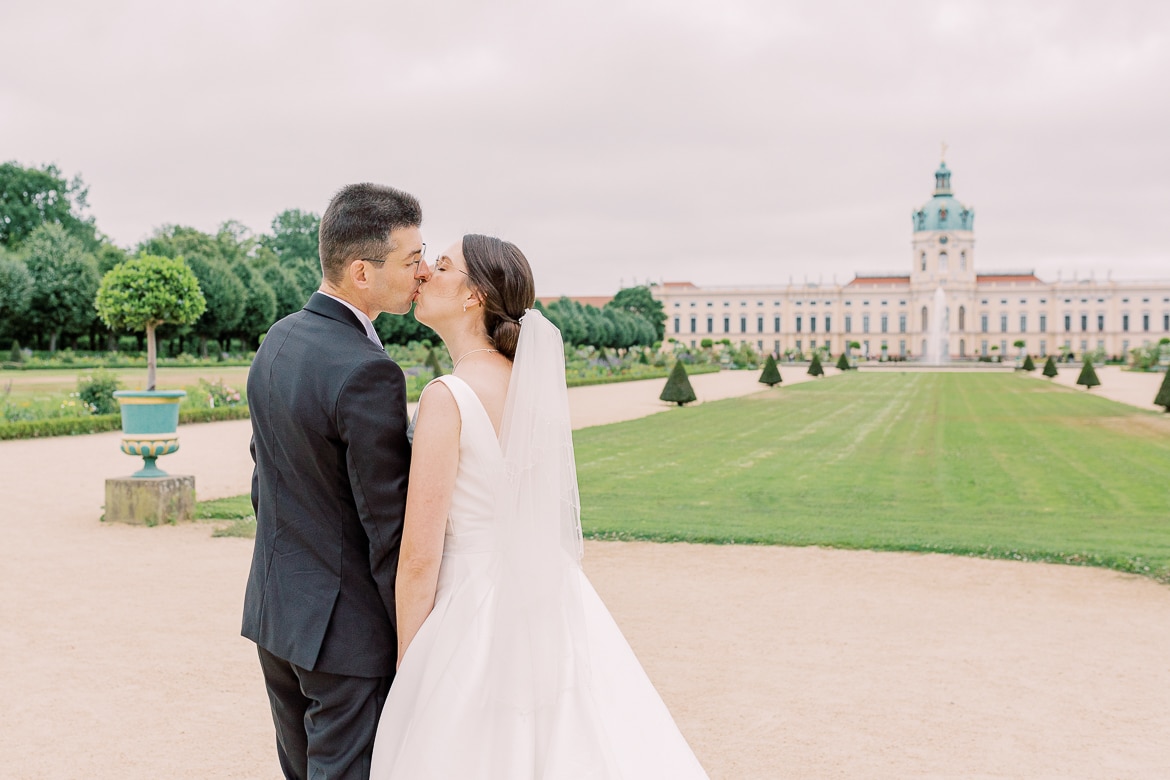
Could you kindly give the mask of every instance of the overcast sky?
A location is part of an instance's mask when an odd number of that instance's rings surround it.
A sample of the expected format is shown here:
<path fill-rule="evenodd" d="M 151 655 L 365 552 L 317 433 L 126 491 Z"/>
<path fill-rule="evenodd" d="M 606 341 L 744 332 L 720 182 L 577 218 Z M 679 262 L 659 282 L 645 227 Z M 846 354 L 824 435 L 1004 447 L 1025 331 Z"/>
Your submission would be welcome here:
<path fill-rule="evenodd" d="M 852 278 L 854 272 L 909 271 L 912 210 L 930 198 L 943 140 L 956 197 L 975 208 L 978 270 L 1035 269 L 1043 278 L 1112 270 L 1114 278 L 1170 277 L 1170 4 L 1160 0 L 1016 2 L 590 0 L 586 2 L 193 2 L 48 0 L 0 5 L 0 158 L 31 166 L 50 162 L 85 179 L 98 227 L 122 246 L 133 245 L 165 222 L 211 230 L 233 218 L 260 233 L 286 207 L 321 212 L 338 186 L 367 179 L 416 193 L 424 205 L 424 239 L 435 249 L 468 232 L 489 232 L 517 242 L 534 266 L 539 294 L 606 294 L 638 280 L 690 280 L 700 284 L 759 284 Z"/>

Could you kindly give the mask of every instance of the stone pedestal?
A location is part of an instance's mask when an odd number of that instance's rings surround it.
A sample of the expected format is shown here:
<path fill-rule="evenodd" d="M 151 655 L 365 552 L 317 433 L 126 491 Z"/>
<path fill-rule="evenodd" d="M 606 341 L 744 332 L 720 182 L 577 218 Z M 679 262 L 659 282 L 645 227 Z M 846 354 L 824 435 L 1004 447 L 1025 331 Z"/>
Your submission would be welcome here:
<path fill-rule="evenodd" d="M 193 520 L 195 516 L 195 476 L 168 475 L 160 477 L 137 478 L 133 477 L 106 479 L 105 520 L 152 526 L 162 523 L 175 523 Z"/>

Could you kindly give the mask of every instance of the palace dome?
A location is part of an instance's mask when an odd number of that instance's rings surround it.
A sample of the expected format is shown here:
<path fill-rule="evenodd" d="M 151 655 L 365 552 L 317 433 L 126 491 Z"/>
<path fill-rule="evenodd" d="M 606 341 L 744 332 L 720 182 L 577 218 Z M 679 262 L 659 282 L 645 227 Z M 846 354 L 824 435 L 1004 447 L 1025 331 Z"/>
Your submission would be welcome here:
<path fill-rule="evenodd" d="M 950 172 L 944 161 L 935 173 L 936 185 L 932 199 L 912 213 L 914 232 L 973 230 L 974 209 L 965 206 L 952 196 L 950 185 Z"/>

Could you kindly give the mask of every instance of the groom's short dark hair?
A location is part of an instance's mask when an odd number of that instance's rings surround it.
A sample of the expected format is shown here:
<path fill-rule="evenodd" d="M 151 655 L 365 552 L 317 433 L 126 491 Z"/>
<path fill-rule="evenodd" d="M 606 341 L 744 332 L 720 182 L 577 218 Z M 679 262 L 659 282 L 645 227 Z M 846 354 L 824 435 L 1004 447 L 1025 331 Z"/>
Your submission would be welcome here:
<path fill-rule="evenodd" d="M 332 283 L 339 282 L 346 267 L 352 260 L 360 258 L 381 259 L 393 249 L 390 239 L 390 232 L 399 228 L 420 226 L 422 221 L 421 206 L 414 196 L 391 187 L 370 183 L 347 185 L 335 194 L 321 219 L 319 233 L 319 255 L 324 278 Z"/>

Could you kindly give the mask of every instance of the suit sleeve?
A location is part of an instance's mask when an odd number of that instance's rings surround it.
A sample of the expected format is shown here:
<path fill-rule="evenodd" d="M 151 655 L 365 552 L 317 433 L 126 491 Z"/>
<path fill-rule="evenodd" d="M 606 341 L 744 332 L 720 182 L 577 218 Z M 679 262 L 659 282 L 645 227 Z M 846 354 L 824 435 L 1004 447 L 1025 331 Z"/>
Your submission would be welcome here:
<path fill-rule="evenodd" d="M 404 516 L 409 468 L 410 450 L 406 435 L 407 429 L 405 379 L 401 370 L 393 361 L 386 359 L 363 363 L 347 378 L 338 401 L 337 415 L 339 432 L 347 447 L 346 462 L 357 511 L 369 542 L 370 568 L 392 623 L 396 622 L 395 583 Z"/>

